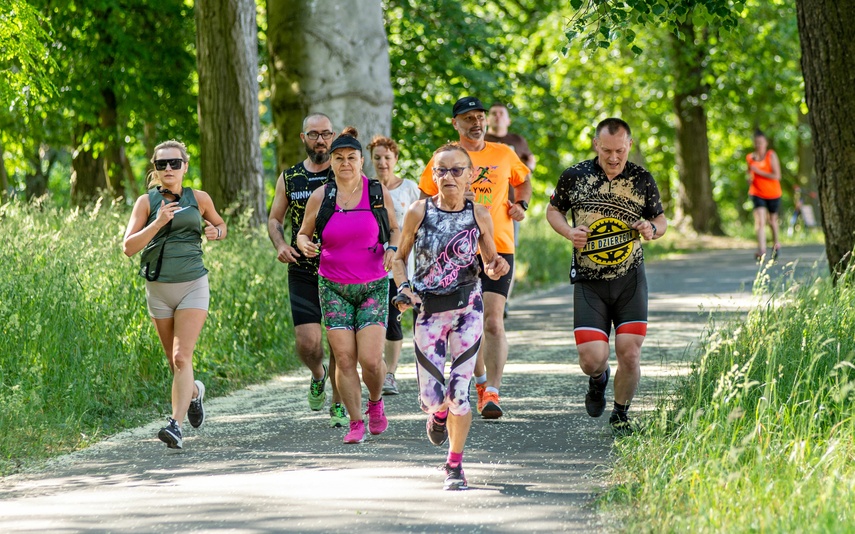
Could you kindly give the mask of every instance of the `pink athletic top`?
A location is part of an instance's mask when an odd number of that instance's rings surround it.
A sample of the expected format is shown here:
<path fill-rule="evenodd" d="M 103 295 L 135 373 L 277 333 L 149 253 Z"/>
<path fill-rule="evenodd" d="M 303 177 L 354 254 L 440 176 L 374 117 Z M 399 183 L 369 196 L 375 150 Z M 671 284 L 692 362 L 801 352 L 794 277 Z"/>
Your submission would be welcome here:
<path fill-rule="evenodd" d="M 363 189 L 360 202 L 352 210 L 343 210 L 337 206 L 322 234 L 319 275 L 335 283 L 350 284 L 360 284 L 372 282 L 388 276 L 383 266 L 384 246 L 378 240 L 379 229 L 375 218 L 370 209 L 368 179 L 363 177 Z"/>

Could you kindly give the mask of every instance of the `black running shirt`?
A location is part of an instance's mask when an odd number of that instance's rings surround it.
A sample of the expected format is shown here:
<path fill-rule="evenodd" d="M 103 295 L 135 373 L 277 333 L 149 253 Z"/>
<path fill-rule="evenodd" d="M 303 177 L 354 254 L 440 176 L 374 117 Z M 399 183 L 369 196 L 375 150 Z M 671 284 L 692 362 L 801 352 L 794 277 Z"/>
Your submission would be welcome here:
<path fill-rule="evenodd" d="M 307 200 L 315 190 L 334 178 L 331 167 L 318 173 L 309 172 L 305 167 L 303 161 L 283 172 L 283 177 L 289 204 L 289 215 L 291 227 L 291 246 L 297 249 L 297 243 L 296 238 L 304 218 Z M 319 266 L 319 257 L 307 258 L 301 255 L 298 258 L 296 263 L 290 265 L 289 268 L 299 268 L 317 274 Z"/>
<path fill-rule="evenodd" d="M 658 188 L 651 174 L 642 167 L 628 161 L 621 174 L 610 181 L 595 158 L 577 164 L 565 170 L 560 177 L 550 202 L 553 207 L 572 216 L 572 226 L 586 225 L 591 229 L 587 244 L 582 250 L 574 249 L 570 275 L 571 282 L 590 280 L 609 280 L 622 277 L 643 263 L 643 255 L 639 233 L 631 228 L 632 224 L 641 219 L 651 220 L 663 212 Z"/>

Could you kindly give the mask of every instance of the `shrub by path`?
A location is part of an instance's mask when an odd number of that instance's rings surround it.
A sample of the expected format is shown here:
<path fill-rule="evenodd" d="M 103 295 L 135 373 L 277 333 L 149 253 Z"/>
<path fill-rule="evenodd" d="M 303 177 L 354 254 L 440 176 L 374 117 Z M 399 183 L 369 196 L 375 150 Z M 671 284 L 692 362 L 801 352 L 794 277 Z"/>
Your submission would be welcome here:
<path fill-rule="evenodd" d="M 586 530 L 609 521 L 594 506 L 592 498 L 603 486 L 599 475 L 609 462 L 611 443 L 605 416 L 595 420 L 586 416 L 582 402 L 586 383 L 577 366 L 572 343 L 572 302 L 570 285 L 563 284 L 544 292 L 514 300 L 508 323 L 511 360 L 506 368 L 502 402 L 507 416 L 495 422 L 475 419 L 463 463 L 472 489 L 464 492 L 442 492 L 444 449 L 431 446 L 425 437 L 424 416 L 418 408 L 411 348 L 406 347 L 398 376 L 403 394 L 385 398 L 390 421 L 389 431 L 360 445 L 343 445 L 343 429 L 327 429 L 327 412 L 310 412 L 305 399 L 309 374 L 303 370 L 207 403 L 208 418 L 202 430 L 188 429 L 183 452 L 168 451 L 154 436 L 162 421 L 122 433 L 88 449 L 56 459 L 41 468 L 0 480 L 0 532 L 100 531 L 105 532 L 155 532 L 231 530 L 237 532 L 545 532 Z M 650 328 L 643 356 L 642 385 L 634 406 L 636 412 L 651 407 L 672 378 L 685 370 L 711 313 L 728 314 L 745 310 L 757 301 L 749 295 L 757 269 L 749 251 L 719 251 L 692 254 L 650 264 Z M 787 248 L 785 260 L 799 259 L 800 274 L 825 256 L 820 246 Z M 791 268 L 783 261 L 770 270 L 772 278 L 781 278 Z"/>

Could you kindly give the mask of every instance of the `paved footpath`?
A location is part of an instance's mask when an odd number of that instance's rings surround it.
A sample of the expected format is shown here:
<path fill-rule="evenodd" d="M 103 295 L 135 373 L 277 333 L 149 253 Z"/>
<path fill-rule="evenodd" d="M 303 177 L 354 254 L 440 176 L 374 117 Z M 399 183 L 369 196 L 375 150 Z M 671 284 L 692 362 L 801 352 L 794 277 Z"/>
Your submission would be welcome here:
<path fill-rule="evenodd" d="M 551 290 L 513 301 L 508 324 L 510 351 L 501 401 L 507 415 L 498 421 L 474 420 L 463 463 L 471 488 L 462 492 L 443 492 L 445 448 L 432 447 L 425 437 L 425 415 L 418 409 L 412 350 L 406 346 L 399 376 L 402 394 L 386 398 L 390 429 L 360 445 L 343 445 L 343 429 L 328 429 L 326 412 L 310 412 L 306 400 L 308 374 L 302 370 L 206 403 L 208 419 L 201 430 L 188 429 L 184 451 L 170 451 L 154 437 L 162 421 L 122 433 L 91 448 L 58 458 L 39 470 L 0 479 L 0 532 L 350 532 L 530 532 L 585 531 L 609 525 L 594 505 L 592 496 L 603 489 L 602 473 L 610 461 L 612 442 L 606 418 L 590 419 L 582 406 L 587 384 L 577 366 L 571 331 L 572 302 L 569 284 Z M 749 295 L 757 269 L 749 250 L 704 252 L 648 264 L 651 322 L 643 356 L 642 385 L 633 410 L 651 409 L 669 380 L 686 370 L 710 312 L 727 313 L 747 310 L 756 300 Z M 783 260 L 770 271 L 775 278 L 789 268 L 784 262 L 798 258 L 801 272 L 825 256 L 820 246 L 789 248 Z"/>

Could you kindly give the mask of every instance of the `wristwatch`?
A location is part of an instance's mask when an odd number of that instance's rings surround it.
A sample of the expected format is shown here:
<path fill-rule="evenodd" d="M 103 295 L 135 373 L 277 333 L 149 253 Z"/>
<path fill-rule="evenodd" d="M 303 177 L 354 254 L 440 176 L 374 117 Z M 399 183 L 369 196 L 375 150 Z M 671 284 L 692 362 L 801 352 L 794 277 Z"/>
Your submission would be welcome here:
<path fill-rule="evenodd" d="M 523 200 L 519 200 L 515 202 L 518 205 L 525 211 L 527 211 L 529 206 L 528 207 L 528 202 L 527 202 Z"/>

